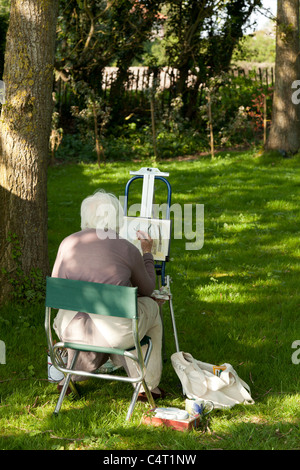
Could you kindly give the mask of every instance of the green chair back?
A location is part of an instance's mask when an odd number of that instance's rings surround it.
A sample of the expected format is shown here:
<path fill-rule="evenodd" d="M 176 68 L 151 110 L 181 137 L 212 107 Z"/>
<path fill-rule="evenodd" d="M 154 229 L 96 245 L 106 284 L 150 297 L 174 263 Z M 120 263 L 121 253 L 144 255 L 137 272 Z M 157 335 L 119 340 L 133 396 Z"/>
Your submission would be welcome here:
<path fill-rule="evenodd" d="M 84 281 L 47 277 L 46 302 L 47 307 L 76 311 L 95 314 L 106 315 L 135 319 L 137 318 L 137 287 L 118 286 L 114 285 L 94 283 Z"/>

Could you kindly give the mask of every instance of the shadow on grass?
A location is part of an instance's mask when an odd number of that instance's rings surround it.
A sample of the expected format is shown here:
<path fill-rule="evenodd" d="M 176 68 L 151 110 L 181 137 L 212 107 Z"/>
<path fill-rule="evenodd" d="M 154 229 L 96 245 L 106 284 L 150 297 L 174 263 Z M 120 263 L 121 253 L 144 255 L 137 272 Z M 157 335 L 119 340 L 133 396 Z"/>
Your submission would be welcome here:
<path fill-rule="evenodd" d="M 41 404 L 34 408 L 27 407 L 23 413 L 18 412 L 18 419 L 9 417 L 7 412 L 8 423 L 0 438 L 1 449 L 62 450 L 110 450 L 114 451 L 129 450 L 133 451 L 146 450 L 149 455 L 154 451 L 165 451 L 168 455 L 174 450 L 189 452 L 200 450 L 219 449 L 229 450 L 240 449 L 273 450 L 286 449 L 299 449 L 299 397 L 285 396 L 267 397 L 260 405 L 248 406 L 239 405 L 230 410 L 212 412 L 209 418 L 202 422 L 199 428 L 186 432 L 181 432 L 164 427 L 147 426 L 141 423 L 141 414 L 148 409 L 139 405 L 130 422 L 125 422 L 124 405 L 128 405 L 122 393 L 117 393 L 113 402 L 108 403 L 106 389 L 101 393 L 91 392 L 83 399 L 75 403 L 68 398 L 66 405 L 57 418 L 51 416 L 49 406 Z M 272 416 L 268 415 L 270 409 L 272 409 Z"/>

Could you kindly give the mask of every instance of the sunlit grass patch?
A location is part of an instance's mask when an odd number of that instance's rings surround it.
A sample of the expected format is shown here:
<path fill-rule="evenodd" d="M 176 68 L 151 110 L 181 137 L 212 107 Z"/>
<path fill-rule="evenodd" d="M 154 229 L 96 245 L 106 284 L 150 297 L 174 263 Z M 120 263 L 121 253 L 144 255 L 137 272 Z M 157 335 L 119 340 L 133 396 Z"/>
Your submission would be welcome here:
<path fill-rule="evenodd" d="M 81 384 L 82 397 L 77 402 L 67 397 L 57 420 L 52 415 L 58 396 L 55 385 L 47 383 L 47 363 L 43 305 L 8 305 L 0 311 L 0 339 L 6 342 L 7 363 L 0 366 L 0 449 L 123 449 L 127 450 L 142 449 L 176 450 L 199 449 L 299 449 L 300 364 L 292 363 L 293 342 L 300 339 L 300 289 L 299 285 L 300 265 L 299 231 L 300 227 L 300 158 L 282 160 L 271 155 L 258 157 L 254 151 L 225 153 L 213 160 L 206 158 L 190 161 L 158 163 L 159 168 L 170 173 L 169 180 L 172 186 L 172 204 L 204 204 L 204 244 L 201 250 L 186 250 L 186 237 L 172 239 L 167 272 L 172 278 L 172 292 L 180 349 L 191 353 L 199 360 L 219 364 L 225 362 L 231 363 L 242 379 L 250 385 L 255 406 L 239 406 L 227 411 L 214 411 L 199 430 L 187 434 L 141 425 L 141 417 L 148 407 L 139 402 L 130 423 L 124 422 L 131 395 L 131 385 L 91 381 Z M 101 188 L 123 197 L 130 172 L 152 162 L 107 163 L 102 169 L 93 164 L 64 165 L 49 168 L 48 196 L 49 208 L 49 253 L 52 266 L 59 244 L 64 237 L 80 229 L 80 206 L 82 199 Z M 164 316 L 166 356 L 161 386 L 170 393 L 160 405 L 184 407 L 181 385 L 170 363 L 170 355 L 176 350 L 167 304 L 163 309 Z M 130 195 L 132 203 L 140 202 L 141 185 L 132 188 Z M 161 186 L 157 185 L 157 203 L 165 202 L 165 194 Z"/>

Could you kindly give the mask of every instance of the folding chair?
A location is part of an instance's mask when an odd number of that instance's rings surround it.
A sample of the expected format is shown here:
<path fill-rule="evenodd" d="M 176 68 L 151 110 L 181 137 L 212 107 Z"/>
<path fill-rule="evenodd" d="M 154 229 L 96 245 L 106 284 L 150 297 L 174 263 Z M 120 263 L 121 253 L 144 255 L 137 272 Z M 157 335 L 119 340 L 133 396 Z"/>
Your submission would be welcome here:
<path fill-rule="evenodd" d="M 138 329 L 137 288 L 96 283 L 66 279 L 46 277 L 46 298 L 45 327 L 49 352 L 53 365 L 65 375 L 65 380 L 53 415 L 58 415 L 60 409 L 69 384 L 72 384 L 71 375 L 75 375 L 110 380 L 114 380 L 136 384 L 126 418 L 129 421 L 134 409 L 139 391 L 142 384 L 152 409 L 156 407 L 152 396 L 145 381 L 146 369 L 152 349 L 152 339 L 146 336 L 140 341 Z M 51 308 L 111 316 L 132 319 L 132 331 L 133 335 L 132 348 L 128 349 L 112 348 L 69 342 L 60 342 L 53 344 L 51 329 Z M 129 358 L 137 363 L 138 377 L 131 377 L 82 371 L 76 369 L 76 362 L 80 351 L 89 351 L 110 354 L 115 354 Z M 57 350 L 63 348 L 76 350 L 69 369 L 61 364 L 57 357 Z M 144 358 L 140 347 L 146 344 L 148 346 Z M 132 352 L 135 348 L 137 355 Z"/>

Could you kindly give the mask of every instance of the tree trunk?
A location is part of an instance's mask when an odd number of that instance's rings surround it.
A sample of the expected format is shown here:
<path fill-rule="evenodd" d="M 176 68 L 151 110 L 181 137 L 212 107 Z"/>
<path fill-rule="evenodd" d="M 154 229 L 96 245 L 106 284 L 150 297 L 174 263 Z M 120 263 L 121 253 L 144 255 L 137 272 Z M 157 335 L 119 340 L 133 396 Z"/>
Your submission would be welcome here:
<path fill-rule="evenodd" d="M 0 302 L 7 298 L 10 288 L 9 277 L 13 275 L 17 267 L 26 275 L 30 275 L 31 269 L 39 269 L 44 275 L 48 273 L 47 226 L 47 167 L 49 155 L 49 140 L 53 105 L 52 100 L 53 70 L 58 0 L 12 0 L 9 27 L 7 37 L 3 80 L 6 86 L 6 101 L 2 108 L 0 127 L 0 246 Z"/>
<path fill-rule="evenodd" d="M 295 153 L 300 149 L 300 106 L 292 102 L 292 83 L 300 77 L 299 58 L 299 0 L 278 0 L 277 6 L 276 56 L 275 73 L 275 82 L 273 104 L 272 121 L 270 133 L 266 145 L 266 149 L 271 150 L 282 150 L 286 152 Z"/>

